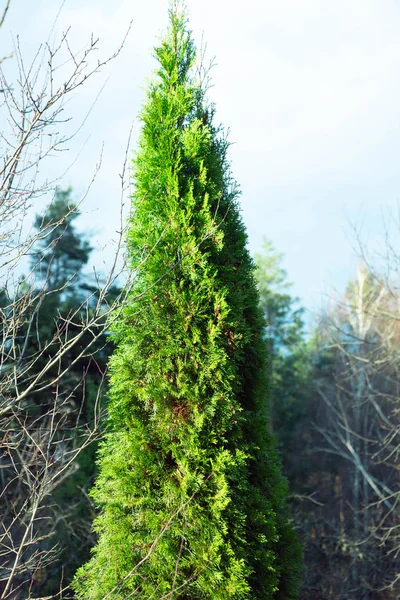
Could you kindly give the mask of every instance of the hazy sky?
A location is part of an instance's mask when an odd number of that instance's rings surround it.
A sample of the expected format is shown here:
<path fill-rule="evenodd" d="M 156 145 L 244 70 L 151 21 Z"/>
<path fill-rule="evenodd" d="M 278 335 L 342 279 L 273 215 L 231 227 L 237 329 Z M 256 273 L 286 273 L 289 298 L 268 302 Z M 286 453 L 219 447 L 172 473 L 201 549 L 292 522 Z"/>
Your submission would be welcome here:
<path fill-rule="evenodd" d="M 251 251 L 259 250 L 263 235 L 272 240 L 278 250 L 285 254 L 285 264 L 296 293 L 311 310 L 319 305 L 321 295 L 333 286 L 342 292 L 356 265 L 351 226 L 363 222 L 364 237 L 376 244 L 382 230 L 382 210 L 396 210 L 400 189 L 400 0 L 281 0 L 188 0 L 191 28 L 199 44 L 203 33 L 210 58 L 217 57 L 210 97 L 216 103 L 217 117 L 230 131 L 232 169 L 243 190 L 242 205 Z M 128 131 L 132 122 L 136 136 L 139 126 L 136 118 L 143 100 L 145 81 L 156 66 L 150 52 L 167 23 L 167 0 L 65 0 L 51 40 L 71 26 L 70 44 L 78 52 L 92 33 L 99 38 L 99 56 L 104 56 L 118 46 L 131 18 L 134 22 L 123 52 L 104 73 L 76 93 L 74 100 L 66 107 L 79 123 L 110 73 L 107 84 L 80 133 L 70 144 L 70 153 L 50 159 L 47 170 L 58 173 L 81 152 L 62 181 L 82 193 L 90 181 L 104 141 L 103 165 L 86 201 L 82 226 L 94 234 L 100 245 L 107 243 L 117 226 L 116 212 L 119 200 L 119 177 Z M 27 58 L 49 35 L 60 4 L 57 0 L 12 0 L 9 16 L 2 33 L 1 52 L 7 54 L 12 45 L 11 34 L 20 36 L 21 47 Z"/>

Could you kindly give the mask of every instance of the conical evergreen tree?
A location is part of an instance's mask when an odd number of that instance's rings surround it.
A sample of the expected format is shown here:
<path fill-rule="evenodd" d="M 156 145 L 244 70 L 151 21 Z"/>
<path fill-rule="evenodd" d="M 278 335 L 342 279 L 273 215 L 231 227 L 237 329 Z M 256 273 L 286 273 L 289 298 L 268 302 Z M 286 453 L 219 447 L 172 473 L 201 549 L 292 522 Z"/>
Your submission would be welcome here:
<path fill-rule="evenodd" d="M 127 240 L 132 268 L 137 269 L 134 288 L 116 328 L 117 349 L 112 359 L 108 430 L 99 455 L 100 474 L 92 494 L 101 511 L 94 525 L 99 537 L 91 560 L 77 572 L 75 587 L 78 599 L 151 599 L 296 599 L 300 572 L 299 543 L 289 523 L 285 499 L 287 492 L 271 437 L 267 434 L 264 325 L 259 308 L 252 261 L 246 248 L 246 234 L 239 211 L 237 186 L 231 177 L 226 156 L 228 144 L 221 130 L 213 124 L 214 112 L 192 74 L 196 52 L 183 14 L 172 8 L 168 35 L 156 50 L 159 67 L 142 113 L 143 128 L 134 167 L 133 215 Z"/>

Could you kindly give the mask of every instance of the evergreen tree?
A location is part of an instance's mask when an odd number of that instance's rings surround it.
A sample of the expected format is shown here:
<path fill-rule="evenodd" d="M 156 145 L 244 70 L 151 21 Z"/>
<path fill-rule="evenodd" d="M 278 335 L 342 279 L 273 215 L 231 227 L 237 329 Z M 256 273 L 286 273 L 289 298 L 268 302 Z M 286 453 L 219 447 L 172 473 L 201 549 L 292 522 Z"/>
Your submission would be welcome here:
<path fill-rule="evenodd" d="M 31 258 L 31 265 L 35 272 L 36 278 L 44 280 L 48 289 L 56 291 L 69 283 L 74 283 L 75 287 L 69 284 L 68 291 L 73 290 L 76 297 L 77 280 L 80 279 L 82 267 L 88 262 L 92 249 L 88 241 L 82 238 L 76 233 L 73 222 L 81 214 L 71 199 L 72 187 L 63 190 L 57 190 L 54 201 L 48 206 L 44 214 L 35 216 L 34 228 L 39 232 L 43 232 L 43 239 L 39 241 Z"/>
<path fill-rule="evenodd" d="M 151 85 L 142 115 L 143 126 L 134 168 L 135 187 L 128 241 L 131 269 L 137 269 L 134 288 L 115 329 L 117 349 L 112 358 L 108 429 L 99 454 L 100 472 L 92 495 L 101 510 L 94 526 L 99 538 L 91 560 L 78 571 L 75 586 L 78 599 L 168 598 L 225 600 L 297 598 L 301 551 L 288 519 L 285 482 L 267 425 L 267 390 L 264 327 L 251 259 L 246 248 L 246 235 L 238 207 L 238 189 L 230 174 L 226 156 L 228 144 L 220 128 L 213 124 L 214 112 L 193 75 L 195 49 L 183 15 L 174 7 L 170 12 L 170 29 L 155 53 L 159 63 L 156 82 Z"/>
<path fill-rule="evenodd" d="M 80 329 L 80 318 L 86 310 L 85 300 L 93 290 L 82 275 L 83 267 L 88 263 L 92 249 L 87 239 L 75 231 L 74 222 L 79 216 L 80 212 L 72 200 L 72 188 L 56 191 L 55 199 L 46 208 L 42 215 L 37 215 L 33 226 L 40 235 L 30 257 L 30 264 L 34 277 L 32 294 L 38 301 L 32 303 L 32 310 L 35 315 L 35 328 L 26 326 L 21 329 L 20 336 L 23 341 L 27 338 L 26 361 L 37 357 L 33 366 L 30 370 L 32 374 L 40 371 L 47 362 L 49 357 L 57 352 L 60 322 L 68 325 L 63 334 L 70 337 Z M 82 373 L 88 370 L 88 357 L 83 358 L 71 367 L 62 382 L 59 400 L 70 397 L 71 407 L 64 407 L 73 415 L 77 399 L 82 396 Z M 63 356 L 62 363 L 63 368 L 72 363 L 87 345 L 92 333 L 83 335 L 82 341 Z M 46 412 L 53 401 L 52 394 L 38 394 L 34 389 L 29 399 L 32 405 L 36 405 L 41 412 Z M 49 370 L 44 381 L 52 380 L 60 367 L 59 363 Z M 93 377 L 100 376 L 98 365 L 92 364 L 89 368 Z M 104 353 L 98 359 L 103 370 L 106 366 L 108 356 Z M 97 349 L 102 349 L 105 340 L 104 336 L 96 345 Z M 41 352 L 42 347 L 47 345 L 46 352 Z"/>
<path fill-rule="evenodd" d="M 304 449 L 310 439 L 310 416 L 310 400 L 312 396 L 312 375 L 310 346 L 305 340 L 303 316 L 304 309 L 299 306 L 299 300 L 291 295 L 287 272 L 282 266 L 283 255 L 277 252 L 270 241 L 264 240 L 262 252 L 255 255 L 256 273 L 260 296 L 260 305 L 266 321 L 266 339 L 268 351 L 268 367 L 270 387 L 270 396 L 269 419 L 270 429 L 277 437 L 279 450 L 282 456 L 285 475 L 287 475 L 292 489 L 300 492 L 304 479 Z"/>
<path fill-rule="evenodd" d="M 81 324 L 97 303 L 96 287 L 84 276 L 83 269 L 89 260 L 92 249 L 88 240 L 76 231 L 73 223 L 81 214 L 72 200 L 72 188 L 57 191 L 53 202 L 47 206 L 43 214 L 35 216 L 34 227 L 39 237 L 30 257 L 30 265 L 34 278 L 30 292 L 33 300 L 31 308 L 34 318 L 34 326 L 30 325 L 29 317 L 22 325 L 17 336 L 18 347 L 24 347 L 24 361 L 29 365 L 29 376 L 34 378 L 59 351 L 60 325 L 68 325 L 62 333 L 63 340 L 70 339 L 80 332 Z M 33 435 L 38 435 L 42 427 L 46 427 L 49 412 L 56 402 L 58 426 L 56 435 L 58 450 L 66 453 L 79 445 L 94 417 L 96 400 L 101 388 L 110 352 L 110 346 L 106 332 L 93 341 L 94 331 L 85 331 L 78 342 L 41 378 L 38 391 L 34 388 L 25 400 L 25 421 Z M 92 539 L 88 535 L 91 507 L 81 489 L 92 483 L 95 472 L 96 443 L 92 443 L 80 453 L 76 471 L 68 477 L 49 495 L 45 519 L 59 522 L 55 536 L 46 537 L 37 544 L 40 549 L 53 547 L 56 541 L 60 550 L 54 561 L 41 570 L 41 577 L 34 582 L 33 589 L 36 595 L 56 594 L 59 589 L 61 567 L 64 582 L 69 584 L 79 564 L 87 560 Z M 55 379 L 60 369 L 65 371 L 55 390 L 53 386 L 41 387 Z M 0 294 L 0 307 L 7 299 L 3 292 L 4 302 Z M 112 287 L 108 299 L 118 290 Z M 11 470 L 10 477 L 15 479 L 15 473 Z M 13 491 L 12 481 L 9 488 Z"/>

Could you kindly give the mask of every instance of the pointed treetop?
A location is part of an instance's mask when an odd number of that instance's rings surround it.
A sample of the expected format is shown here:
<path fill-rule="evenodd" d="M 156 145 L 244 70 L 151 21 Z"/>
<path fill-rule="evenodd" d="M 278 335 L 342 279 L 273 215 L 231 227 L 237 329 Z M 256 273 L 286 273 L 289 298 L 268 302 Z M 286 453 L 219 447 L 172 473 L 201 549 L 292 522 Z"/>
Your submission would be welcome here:
<path fill-rule="evenodd" d="M 196 51 L 194 43 L 191 37 L 191 33 L 187 28 L 187 13 L 185 3 L 181 0 L 172 0 L 170 4 L 169 15 L 169 24 L 167 36 L 163 37 L 159 46 L 155 48 L 155 55 L 161 66 L 156 72 L 168 86 L 182 83 L 186 79 L 188 72 L 195 62 L 196 56 Z"/>
<path fill-rule="evenodd" d="M 170 5 L 170 15 L 176 17 L 181 16 L 185 16 L 188 12 L 186 3 L 182 0 L 171 0 Z"/>

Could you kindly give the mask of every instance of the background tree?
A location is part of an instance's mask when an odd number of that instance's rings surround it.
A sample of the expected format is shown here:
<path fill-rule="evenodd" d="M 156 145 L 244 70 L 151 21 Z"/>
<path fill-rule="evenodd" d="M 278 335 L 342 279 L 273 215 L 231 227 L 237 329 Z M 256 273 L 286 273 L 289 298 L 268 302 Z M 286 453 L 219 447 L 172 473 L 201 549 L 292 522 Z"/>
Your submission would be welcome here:
<path fill-rule="evenodd" d="M 399 517 L 397 502 L 398 451 L 395 421 L 398 402 L 398 326 L 393 314 L 393 299 L 381 280 L 373 276 L 365 267 L 360 267 L 355 280 L 349 284 L 345 299 L 333 308 L 320 327 L 320 356 L 329 354 L 330 371 L 316 371 L 316 392 L 324 404 L 323 419 L 319 418 L 318 429 L 323 439 L 319 448 L 333 457 L 328 463 L 331 476 L 331 498 L 326 505 L 325 516 L 331 511 L 331 523 L 324 528 L 326 554 L 331 554 L 332 571 L 336 572 L 333 588 L 344 596 L 363 599 L 396 598 L 399 592 L 397 577 L 399 566 L 394 530 Z"/>
<path fill-rule="evenodd" d="M 252 262 L 246 248 L 246 236 L 237 205 L 238 189 L 229 172 L 227 157 L 228 141 L 213 123 L 214 112 L 193 74 L 195 50 L 183 16 L 175 5 L 170 11 L 170 30 L 155 52 L 160 65 L 142 114 L 143 127 L 134 168 L 135 183 L 133 216 L 128 235 L 130 262 L 136 273 L 131 299 L 116 327 L 117 350 L 112 357 L 108 431 L 100 452 L 100 473 L 92 494 L 101 511 L 94 524 L 99 537 L 91 561 L 78 572 L 76 588 L 78 598 L 213 598 L 277 598 L 296 598 L 299 584 L 300 548 L 288 519 L 285 483 L 267 426 L 266 368 L 265 343 Z M 144 258 L 144 268 L 137 267 Z"/>
<path fill-rule="evenodd" d="M 295 299 L 291 297 L 286 273 L 281 266 L 282 256 L 275 252 L 271 243 L 265 243 L 263 253 L 256 256 L 261 303 L 267 322 L 267 342 L 270 354 L 271 392 L 274 415 L 274 428 L 290 485 L 295 524 L 304 545 L 305 573 L 301 598 L 336 598 L 385 599 L 397 597 L 398 567 L 396 553 L 399 546 L 395 523 L 398 518 L 396 478 L 398 474 L 398 318 L 398 297 L 393 285 L 365 266 L 359 269 L 356 279 L 350 283 L 345 296 L 322 317 L 306 344 L 304 340 L 301 313 Z"/>
<path fill-rule="evenodd" d="M 304 583 L 300 599 L 350 599 L 386 600 L 398 597 L 398 494 L 396 480 L 399 471 L 398 382 L 399 346 L 398 323 L 398 299 L 394 290 L 371 270 L 363 266 L 349 285 L 345 296 L 322 315 L 305 347 L 308 383 L 304 389 L 301 376 L 297 386 L 290 373 L 275 397 L 284 406 L 288 381 L 295 391 L 294 397 L 301 401 L 303 389 L 310 391 L 302 410 L 298 409 L 298 424 L 291 422 L 289 409 L 278 433 L 286 442 L 281 446 L 291 486 L 295 524 L 304 546 Z"/>
<path fill-rule="evenodd" d="M 309 347 L 305 340 L 305 335 L 303 318 L 304 310 L 299 304 L 299 300 L 290 294 L 291 287 L 286 270 L 282 268 L 283 255 L 275 250 L 272 242 L 265 240 L 261 252 L 255 255 L 256 277 L 260 294 L 260 306 L 266 320 L 266 340 L 268 352 L 268 368 L 270 388 L 269 422 L 271 431 L 276 435 L 278 445 L 283 461 L 284 469 L 293 490 L 299 490 L 303 481 L 303 456 L 310 437 L 309 404 L 312 391 L 312 373 Z"/>
<path fill-rule="evenodd" d="M 34 225 L 37 231 L 42 233 L 32 250 L 30 271 L 36 275 L 31 289 L 24 290 L 31 299 L 30 312 L 19 328 L 16 343 L 24 346 L 24 361 L 30 365 L 29 378 L 34 378 L 44 371 L 40 389 L 33 388 L 23 403 L 24 425 L 29 436 L 45 435 L 49 428 L 49 418 L 57 419 L 58 424 L 53 433 L 54 452 L 52 460 L 58 460 L 61 464 L 80 447 L 84 430 L 90 431 L 101 409 L 102 386 L 110 349 L 105 329 L 93 342 L 92 332 L 84 332 L 80 340 L 54 362 L 52 368 L 46 368 L 49 361 L 58 356 L 60 336 L 66 344 L 79 333 L 79 323 L 96 309 L 97 297 L 96 288 L 83 273 L 83 268 L 89 259 L 91 249 L 89 243 L 74 230 L 73 221 L 80 215 L 77 206 L 71 202 L 71 189 L 56 192 L 55 201 L 49 205 L 41 216 L 36 217 Z M 49 490 L 41 505 L 41 520 L 37 525 L 35 551 L 43 554 L 50 553 L 53 559 L 48 566 L 45 561 L 36 570 L 36 575 L 29 585 L 33 593 L 56 594 L 59 590 L 61 571 L 66 585 L 79 564 L 87 558 L 92 541 L 90 534 L 91 508 L 86 494 L 94 474 L 95 444 L 90 444 L 83 449 L 78 458 L 63 475 L 58 487 Z M 21 488 L 21 484 L 14 460 L 8 467 L 4 465 L 1 472 L 3 488 L 8 490 L 0 499 L 0 507 L 5 523 L 10 522 L 12 513 L 21 509 L 25 501 Z M 104 311 L 112 295 L 119 292 L 114 285 L 109 291 L 104 303 Z M 49 520 L 58 524 L 50 539 L 47 534 Z M 12 552 L 3 552 L 3 560 L 12 560 Z M 16 416 L 13 430 L 7 429 L 8 436 L 20 425 Z M 20 537 L 16 523 L 13 528 L 13 537 Z M 56 544 L 58 548 L 56 556 L 51 550 Z M 58 381 L 60 371 L 66 374 Z M 16 304 L 19 299 L 14 297 L 12 304 Z"/>
<path fill-rule="evenodd" d="M 72 53 L 67 34 L 53 44 L 43 44 L 31 64 L 26 64 L 18 46 L 13 57 L 24 76 L 18 83 L 7 80 L 4 72 L 0 72 L 1 90 L 0 117 L 4 125 L 1 149 L 0 190 L 0 437 L 1 441 L 0 470 L 3 485 L 0 490 L 1 525 L 0 538 L 0 598 L 18 600 L 36 597 L 35 587 L 42 576 L 42 572 L 54 559 L 56 547 L 50 540 L 59 524 L 58 518 L 49 519 L 49 499 L 59 485 L 76 471 L 77 457 L 97 437 L 100 420 L 100 409 L 96 411 L 89 428 L 79 414 L 72 418 L 67 408 L 74 405 L 63 393 L 63 382 L 80 360 L 89 364 L 97 341 L 102 337 L 110 307 L 105 299 L 118 278 L 118 259 L 102 281 L 96 281 L 95 289 L 76 309 L 68 312 L 68 319 L 55 309 L 55 320 L 37 322 L 41 307 L 56 296 L 49 281 L 39 286 L 34 282 L 39 270 L 34 268 L 26 276 L 20 276 L 26 268 L 25 258 L 39 242 L 44 243 L 53 230 L 44 219 L 36 229 L 27 227 L 27 219 L 33 206 L 46 195 L 53 198 L 60 174 L 55 172 L 52 182 L 42 176 L 46 162 L 72 134 L 65 100 L 120 52 L 103 61 L 91 60 L 99 42 L 93 37 L 77 57 Z M 63 428 L 73 420 L 77 423 L 73 435 Z M 123 198 L 126 183 L 123 168 L 121 193 Z M 59 598 L 63 584 L 63 573 L 59 572 Z M 55 252 L 55 245 L 49 240 L 49 255 Z M 1 27 L 10 2 L 0 17 Z M 73 277 L 64 286 L 64 294 L 68 295 L 67 288 Z M 61 62 L 63 66 L 63 72 L 55 71 Z M 121 249 L 121 240 L 116 247 L 117 255 Z M 83 370 L 77 387 L 82 385 Z M 58 232 L 64 229 L 60 220 Z"/>
<path fill-rule="evenodd" d="M 77 296 L 77 286 L 81 284 L 82 272 L 82 267 L 87 264 L 92 249 L 87 240 L 76 234 L 73 222 L 80 214 L 71 197 L 72 187 L 65 190 L 57 190 L 54 199 L 42 215 L 36 216 L 34 226 L 37 232 L 45 232 L 44 240 L 39 239 L 31 255 L 31 266 L 35 271 L 35 276 L 38 283 L 41 279 L 49 289 L 56 293 L 63 292 L 70 295 Z M 67 285 L 74 282 L 74 287 Z"/>
<path fill-rule="evenodd" d="M 303 310 L 299 305 L 299 300 L 291 295 L 287 273 L 282 267 L 283 255 L 277 252 L 270 241 L 265 241 L 261 253 L 256 254 L 255 259 L 257 267 L 256 275 L 260 292 L 260 305 L 266 319 L 266 342 L 268 349 L 268 367 L 270 375 L 270 410 L 273 415 L 273 430 L 283 462 L 284 473 L 288 477 L 292 512 L 295 526 L 304 547 L 304 565 L 303 586 L 300 597 L 305 600 L 326 598 L 321 596 L 320 583 L 328 579 L 319 540 L 315 539 L 316 523 L 324 506 L 323 501 L 330 500 L 330 496 L 325 497 L 325 461 L 315 451 L 316 443 L 320 442 L 315 426 L 319 410 L 315 392 L 316 347 L 315 336 L 306 341 L 303 319 Z M 324 513 L 320 520 L 324 522 Z"/>
<path fill-rule="evenodd" d="M 94 313 L 98 299 L 97 285 L 83 269 L 89 260 L 92 249 L 87 239 L 75 230 L 74 223 L 81 213 L 72 201 L 72 188 L 57 191 L 54 201 L 47 208 L 42 216 L 36 216 L 35 227 L 38 231 L 51 231 L 43 241 L 38 241 L 32 252 L 31 267 L 36 274 L 37 285 L 43 284 L 48 292 L 38 308 L 35 335 L 30 337 L 29 354 L 40 355 L 38 344 L 48 343 L 46 354 L 53 357 L 57 352 L 57 344 L 51 343 L 59 337 L 57 330 L 61 321 L 69 324 L 64 338 L 72 338 L 77 333 L 74 320 L 81 317 L 80 311 Z M 34 591 L 48 594 L 57 592 L 59 588 L 59 574 L 62 569 L 65 584 L 69 584 L 78 566 L 89 557 L 89 550 L 94 541 L 91 531 L 93 512 L 87 493 L 93 482 L 95 471 L 95 457 L 97 445 L 96 440 L 81 452 L 70 477 L 66 478 L 50 497 L 52 516 L 59 524 L 51 544 L 56 540 L 59 550 L 57 558 L 48 569 L 42 570 L 40 586 L 36 584 Z M 65 454 L 79 445 L 79 432 L 82 427 L 90 428 L 96 417 L 96 411 L 103 412 L 104 379 L 111 348 L 109 338 L 104 321 L 104 328 L 100 336 L 91 344 L 91 334 L 87 331 L 78 344 L 62 357 L 53 371 L 47 373 L 47 378 L 55 378 L 60 368 L 67 372 L 58 386 L 57 394 L 61 409 L 66 415 L 63 427 L 69 430 L 69 439 L 59 446 Z M 32 405 L 44 415 L 52 404 L 52 393 L 47 396 L 42 393 L 30 398 Z M 105 312 L 119 294 L 120 288 L 115 284 L 108 289 L 103 308 Z M 82 350 L 91 345 L 91 355 L 78 358 Z M 41 370 L 45 357 L 41 356 L 35 364 L 34 370 Z"/>

